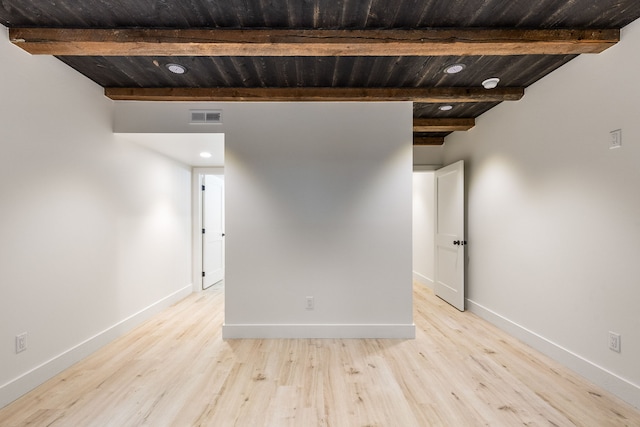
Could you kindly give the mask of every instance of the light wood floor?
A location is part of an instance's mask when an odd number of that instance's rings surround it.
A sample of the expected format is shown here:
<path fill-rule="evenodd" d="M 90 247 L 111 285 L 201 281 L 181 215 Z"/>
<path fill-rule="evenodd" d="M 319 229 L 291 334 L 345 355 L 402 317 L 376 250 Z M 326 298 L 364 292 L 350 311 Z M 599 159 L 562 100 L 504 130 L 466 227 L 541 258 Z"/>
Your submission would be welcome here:
<path fill-rule="evenodd" d="M 640 413 L 469 313 L 460 313 L 442 302 L 424 287 L 416 285 L 414 289 L 416 340 L 338 340 L 332 339 L 278 340 L 222 340 L 223 289 L 216 287 L 202 293 L 192 295 L 138 328 L 0 411 L 1 426 L 276 426 L 530 426 L 640 426 Z"/>

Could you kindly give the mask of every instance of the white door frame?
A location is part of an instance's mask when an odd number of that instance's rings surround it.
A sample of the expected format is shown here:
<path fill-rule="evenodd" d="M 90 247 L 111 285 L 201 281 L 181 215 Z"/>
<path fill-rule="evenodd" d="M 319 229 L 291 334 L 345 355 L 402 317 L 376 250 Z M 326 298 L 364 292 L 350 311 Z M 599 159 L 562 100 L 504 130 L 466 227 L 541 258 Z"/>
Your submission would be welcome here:
<path fill-rule="evenodd" d="M 224 176 L 224 167 L 194 167 L 192 170 L 192 287 L 194 292 L 198 292 L 202 291 L 202 273 L 203 269 L 202 250 L 203 241 L 202 234 L 203 223 L 202 214 L 202 193 L 201 188 L 202 176 L 207 175 L 217 175 Z"/>

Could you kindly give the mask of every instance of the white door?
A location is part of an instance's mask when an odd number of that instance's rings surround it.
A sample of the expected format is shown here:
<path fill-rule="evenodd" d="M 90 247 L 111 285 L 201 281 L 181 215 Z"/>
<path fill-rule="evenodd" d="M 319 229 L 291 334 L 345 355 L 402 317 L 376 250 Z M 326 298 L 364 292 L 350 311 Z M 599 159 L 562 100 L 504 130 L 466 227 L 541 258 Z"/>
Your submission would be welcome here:
<path fill-rule="evenodd" d="M 435 218 L 435 294 L 461 311 L 464 311 L 465 297 L 464 289 L 465 267 L 465 247 L 466 243 L 464 233 L 464 165 L 463 160 L 435 171 L 435 197 L 436 201 Z"/>
<path fill-rule="evenodd" d="M 205 175 L 203 178 L 203 193 L 202 197 L 203 203 L 202 221 L 203 225 L 203 246 L 202 250 L 203 264 L 203 273 L 202 288 L 205 289 L 214 284 L 224 279 L 224 181 L 215 175 Z"/>

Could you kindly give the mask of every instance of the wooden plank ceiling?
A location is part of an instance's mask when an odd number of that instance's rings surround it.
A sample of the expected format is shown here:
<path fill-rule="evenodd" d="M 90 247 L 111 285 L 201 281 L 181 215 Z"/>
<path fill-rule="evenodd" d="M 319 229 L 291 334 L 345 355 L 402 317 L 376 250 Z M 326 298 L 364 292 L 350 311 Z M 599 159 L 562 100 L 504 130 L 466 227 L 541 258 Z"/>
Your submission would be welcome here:
<path fill-rule="evenodd" d="M 275 0 L 121 0 L 115 1 L 93 0 L 1 0 L 0 22 L 9 28 L 12 42 L 33 54 L 53 55 L 105 88 L 105 94 L 115 100 L 277 101 L 378 101 L 401 100 L 414 102 L 414 145 L 441 145 L 448 133 L 473 128 L 477 117 L 502 102 L 516 101 L 524 95 L 524 89 L 578 55 L 599 53 L 619 41 L 619 29 L 640 17 L 640 3 L 636 0 L 511 0 Z M 501 79 L 496 89 L 484 89 L 481 83 L 492 76 Z M 168 71 L 167 64 L 181 64 L 187 71 L 181 75 Z M 452 64 L 463 64 L 463 70 L 455 75 L 444 72 Z"/>

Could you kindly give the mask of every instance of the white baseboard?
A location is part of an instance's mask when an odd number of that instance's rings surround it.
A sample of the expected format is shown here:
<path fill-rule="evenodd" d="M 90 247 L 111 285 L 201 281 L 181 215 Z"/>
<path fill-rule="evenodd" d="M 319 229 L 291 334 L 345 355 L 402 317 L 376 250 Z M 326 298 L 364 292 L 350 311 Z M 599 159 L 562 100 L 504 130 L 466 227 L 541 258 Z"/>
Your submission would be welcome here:
<path fill-rule="evenodd" d="M 414 281 L 431 289 L 435 288 L 434 287 L 434 283 L 433 280 L 415 271 L 413 271 L 413 281 Z"/>
<path fill-rule="evenodd" d="M 123 335 L 161 311 L 192 293 L 193 287 L 191 284 L 169 295 L 97 334 L 71 348 L 12 380 L 0 386 L 0 408 L 5 406 L 91 354 L 110 342 Z"/>
<path fill-rule="evenodd" d="M 483 306 L 467 298 L 467 306 L 470 311 L 524 342 L 533 348 L 567 367 L 597 385 L 637 408 L 640 408 L 640 386 L 631 382 L 569 350 L 518 324 Z"/>
<path fill-rule="evenodd" d="M 360 324 L 248 324 L 237 324 L 233 325 L 225 324 L 222 330 L 223 339 L 246 339 L 250 338 L 269 339 L 280 338 L 289 339 L 312 338 L 337 338 L 346 339 L 350 338 L 415 339 L 415 324 L 378 324 L 374 325 Z"/>

